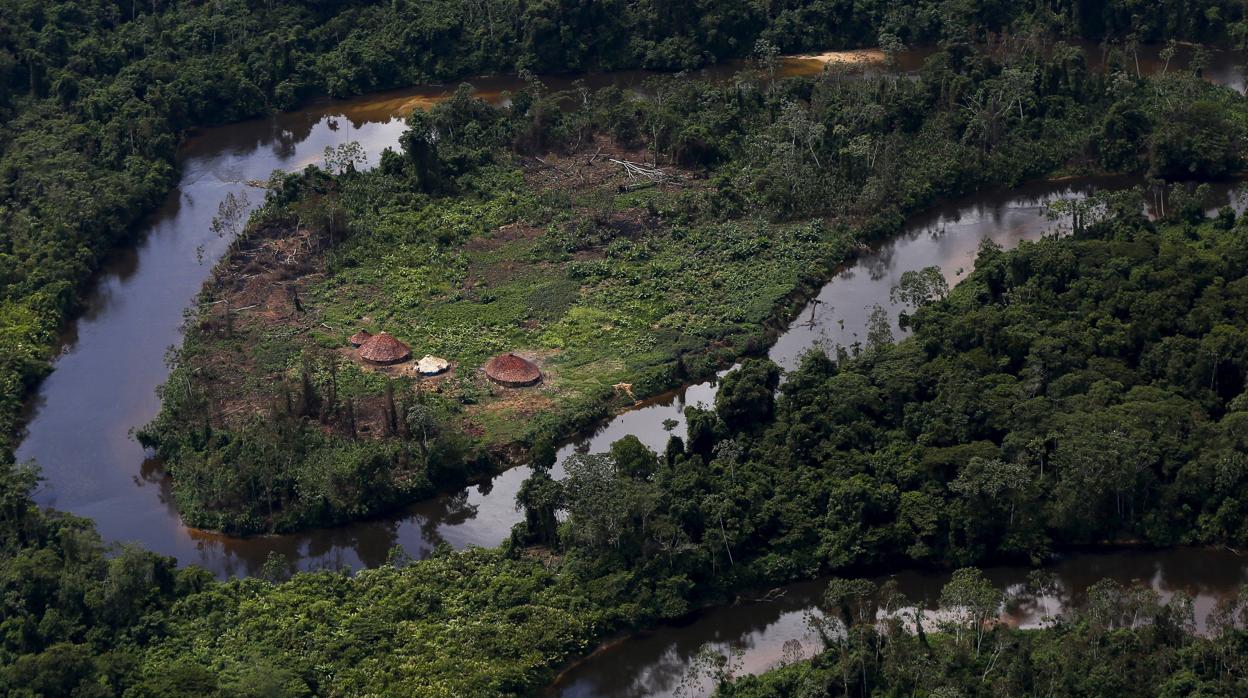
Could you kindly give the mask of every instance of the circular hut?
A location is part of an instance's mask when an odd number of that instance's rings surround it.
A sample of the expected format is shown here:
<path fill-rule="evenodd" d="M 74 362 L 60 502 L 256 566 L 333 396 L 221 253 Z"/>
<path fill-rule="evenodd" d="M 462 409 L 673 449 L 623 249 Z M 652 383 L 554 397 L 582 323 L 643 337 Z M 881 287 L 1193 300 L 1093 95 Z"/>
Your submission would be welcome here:
<path fill-rule="evenodd" d="M 502 385 L 509 387 L 524 387 L 533 385 L 541 381 L 542 375 L 537 366 L 528 360 L 509 352 L 492 358 L 486 363 L 483 369 L 488 378 Z"/>
<path fill-rule="evenodd" d="M 374 336 L 366 330 L 362 329 L 350 337 L 348 341 L 355 348 L 359 348 Z"/>
<path fill-rule="evenodd" d="M 383 331 L 367 340 L 359 349 L 359 358 L 371 363 L 385 365 L 403 362 L 410 358 L 411 354 L 409 347 L 388 333 Z"/>

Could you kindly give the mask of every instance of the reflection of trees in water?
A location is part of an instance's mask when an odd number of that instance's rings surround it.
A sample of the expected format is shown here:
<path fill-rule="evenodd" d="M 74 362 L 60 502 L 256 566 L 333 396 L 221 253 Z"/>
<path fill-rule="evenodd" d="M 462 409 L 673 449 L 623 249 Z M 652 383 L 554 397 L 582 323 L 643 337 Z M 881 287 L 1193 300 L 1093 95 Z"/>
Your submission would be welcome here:
<path fill-rule="evenodd" d="M 1007 582 L 997 581 L 993 584 L 1005 590 L 1005 602 L 1003 610 L 1013 623 L 1021 625 L 1038 624 L 1047 618 L 1056 616 L 1071 606 L 1071 589 L 1062 583 L 1056 575 L 1047 570 L 1039 570 L 1030 574 L 1025 582 Z"/>
<path fill-rule="evenodd" d="M 785 614 L 799 614 L 816 607 L 825 583 L 818 581 L 792 585 L 785 596 L 777 601 L 720 608 L 701 614 L 684 626 L 661 628 L 600 653 L 570 672 L 563 684 L 604 696 L 629 696 L 643 693 L 669 696 L 686 676 L 700 650 L 708 645 L 721 649 L 731 646 L 746 648 L 747 669 L 756 669 L 769 653 L 782 658 L 784 644 L 805 635 L 805 629 L 784 621 Z M 1229 551 L 1201 549 L 1166 550 L 1072 555 L 1037 574 L 1027 567 L 998 567 L 985 569 L 985 575 L 997 588 L 1009 590 L 1010 600 L 1005 610 L 1016 620 L 1033 624 L 1046 615 L 1085 605 L 1088 587 L 1107 577 L 1125 585 L 1138 581 L 1164 593 L 1182 589 L 1195 596 L 1216 597 L 1232 592 L 1248 579 L 1248 560 Z M 896 580 L 898 590 L 910 601 L 934 610 L 951 573 L 908 571 L 874 581 Z"/>
<path fill-rule="evenodd" d="M 461 525 L 476 517 L 478 513 L 478 506 L 469 502 L 469 491 L 466 487 L 452 494 L 434 499 L 426 505 L 422 505 L 416 516 L 423 539 L 429 550 L 447 542 L 441 533 L 441 528 Z M 421 556 L 427 551 L 418 551 L 415 556 Z"/>
<path fill-rule="evenodd" d="M 1204 549 L 1174 549 L 1162 551 L 1126 551 L 1072 555 L 1040 571 L 1050 578 L 1050 583 L 1037 587 L 1034 570 L 1023 567 L 985 568 L 984 574 L 996 587 L 1012 591 L 1008 610 L 1018 621 L 1035 622 L 1045 613 L 1056 613 L 1084 606 L 1087 602 L 1087 588 L 1107 578 L 1126 586 L 1141 583 L 1164 594 L 1182 590 L 1196 597 L 1219 598 L 1236 590 L 1248 580 L 1248 558 L 1242 558 L 1229 551 Z M 948 575 L 907 572 L 895 576 L 902 591 L 912 600 L 934 607 Z"/>
<path fill-rule="evenodd" d="M 291 159 L 295 156 L 297 149 L 297 145 L 304 140 L 304 138 L 295 136 L 290 130 L 277 128 L 273 144 L 273 151 L 275 156 L 280 160 L 287 160 Z"/>
<path fill-rule="evenodd" d="M 636 675 L 634 681 L 612 682 L 601 685 L 601 694 L 610 696 L 612 688 L 618 691 L 617 695 L 636 695 L 640 694 L 653 695 L 671 694 L 681 682 L 694 655 L 673 645 L 656 661 L 646 666 L 644 671 Z M 694 653 L 701 647 L 700 643 L 694 648 Z"/>
<path fill-rule="evenodd" d="M 371 123 L 375 123 L 371 120 L 363 117 L 357 118 L 353 118 L 348 115 L 348 120 L 351 124 L 353 130 L 357 131 L 370 124 Z"/>
<path fill-rule="evenodd" d="M 396 520 L 377 520 L 338 528 L 313 530 L 305 533 L 247 538 L 234 538 L 217 534 L 191 534 L 196 538 L 200 564 L 229 576 L 258 576 L 271 555 L 279 555 L 284 558 L 290 570 L 354 569 L 358 567 L 375 567 L 385 563 L 391 550 L 397 546 L 400 522 Z"/>
<path fill-rule="evenodd" d="M 864 257 L 859 265 L 866 270 L 871 281 L 878 282 L 886 278 L 895 261 L 897 242 L 890 242 Z"/>
<path fill-rule="evenodd" d="M 136 274 L 139 268 L 139 259 L 138 246 L 145 240 L 139 239 L 132 247 L 128 247 L 113 253 L 106 267 L 104 276 L 111 276 L 122 282 L 129 280 Z M 82 316 L 90 319 L 98 315 L 99 311 L 88 301 L 86 313 Z M 98 283 L 97 289 L 111 289 L 113 285 L 105 283 Z M 153 227 L 145 230 L 144 238 L 157 228 Z M 178 201 L 179 197 L 169 197 L 174 201 Z M 178 208 L 176 204 L 172 208 L 175 212 Z"/>
<path fill-rule="evenodd" d="M 862 259 L 856 266 L 865 269 L 873 282 L 878 282 L 888 278 L 897 265 L 897 258 L 901 249 L 905 246 L 925 236 L 933 240 L 938 240 L 946 234 L 950 221 L 956 223 L 960 218 L 960 213 L 952 218 L 941 215 L 935 222 L 910 226 L 900 234 L 876 248 Z M 872 294 L 875 299 L 887 299 L 888 292 Z M 852 278 L 852 274 L 846 273 L 843 278 Z"/>
<path fill-rule="evenodd" d="M 308 536 L 307 549 L 307 559 L 314 565 L 302 565 L 304 569 L 353 567 L 345 553 L 353 552 L 359 563 L 366 567 L 374 567 L 385 563 L 391 549 L 398 545 L 399 521 L 391 519 L 366 522 L 321 532 L 317 535 Z"/>
<path fill-rule="evenodd" d="M 297 112 L 286 118 L 280 118 L 274 124 L 280 128 L 282 140 L 289 138 L 296 144 L 307 140 L 317 126 L 328 119 L 316 113 L 305 113 Z"/>
<path fill-rule="evenodd" d="M 792 585 L 783 597 L 769 601 L 751 602 L 720 608 L 696 616 L 688 625 L 660 628 L 648 634 L 626 641 L 588 659 L 569 673 L 562 685 L 590 688 L 589 694 L 603 696 L 671 695 L 686 677 L 698 654 L 708 645 L 725 654 L 730 646 L 745 651 L 747 665 L 756 665 L 758 660 L 750 661 L 749 653 L 776 648 L 776 657 L 784 642 L 806 635 L 805 626 L 796 618 L 819 599 L 824 586 L 823 582 L 805 582 Z"/>
<path fill-rule="evenodd" d="M 1102 579 L 1109 578 L 1124 584 L 1142 582 L 1161 592 L 1185 591 L 1194 596 L 1219 597 L 1235 590 L 1248 579 L 1248 558 L 1243 558 L 1230 551 L 1205 549 L 1176 549 L 1156 552 L 1138 552 L 1130 551 L 1098 555 L 1091 554 L 1078 556 L 1059 564 L 1056 571 L 1064 586 L 1072 590 L 1068 603 L 1083 604 L 1086 600 L 1086 588 Z"/>
<path fill-rule="evenodd" d="M 170 492 L 171 481 L 161 461 L 157 457 L 145 456 L 140 464 L 139 473 L 136 483 L 140 480 L 147 484 L 155 484 L 160 485 L 162 501 Z"/>

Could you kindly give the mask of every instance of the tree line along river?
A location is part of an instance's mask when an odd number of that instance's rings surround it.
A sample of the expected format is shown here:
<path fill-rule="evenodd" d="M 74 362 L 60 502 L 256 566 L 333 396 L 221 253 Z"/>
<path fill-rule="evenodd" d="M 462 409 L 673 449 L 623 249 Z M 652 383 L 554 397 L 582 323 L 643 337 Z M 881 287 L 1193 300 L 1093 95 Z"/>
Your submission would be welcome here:
<path fill-rule="evenodd" d="M 292 171 L 320 161 L 326 147 L 358 140 L 375 164 L 381 150 L 397 144 L 406 113 L 452 95 L 455 84 L 396 90 L 347 101 L 317 103 L 299 111 L 203 131 L 191 137 L 180 152 L 181 182 L 147 223 L 137 247 L 119 252 L 98 280 L 81 317 L 64 331 L 62 354 L 38 391 L 18 457 L 38 461 L 47 480 L 37 494 L 38 503 L 92 518 L 105 540 L 130 542 L 225 576 L 255 574 L 272 551 L 280 553 L 300 569 L 377 566 L 395 545 L 420 558 L 442 542 L 454 547 L 499 545 L 520 518 L 513 499 L 529 468 L 517 466 L 486 483 L 419 503 L 386 518 L 294 534 L 239 539 L 185 528 L 172 504 L 164 474 L 130 435 L 158 412 L 156 389 L 166 378 L 165 350 L 179 343 L 183 315 L 229 242 L 212 232 L 210 224 L 226 194 L 244 195 L 253 207 L 263 199 L 263 191 L 247 184 L 278 169 Z M 868 315 L 877 303 L 898 317 L 889 297 L 902 272 L 936 265 L 951 284 L 970 271 L 979 242 L 986 237 L 1008 248 L 1050 229 L 1045 203 L 1106 187 L 1128 187 L 1130 179 L 1034 183 L 1011 191 L 983 193 L 941 206 L 909 221 L 903 234 L 863 255 L 829 281 L 770 350 L 770 358 L 788 368 L 814 343 L 850 345 L 864 338 Z M 778 660 L 785 640 L 807 640 L 802 619 L 819 597 L 820 584 L 811 581 L 791 586 L 774 598 L 706 611 L 682 625 L 667 627 L 615 644 L 567 671 L 551 693 L 574 696 L 663 695 L 674 691 L 691 657 L 703 643 L 741 646 L 744 671 L 763 670 Z M 1062 591 L 1044 604 L 1076 603 L 1084 586 L 1103 577 L 1146 581 L 1164 593 L 1182 588 L 1196 597 L 1199 620 L 1220 596 L 1248 581 L 1248 561 L 1227 550 L 1174 550 L 1071 555 L 1054 564 Z M 716 386 L 710 381 L 653 398 L 564 446 L 560 460 L 574 449 L 599 451 L 628 433 L 660 451 L 671 434 L 683 434 L 683 407 L 713 401 Z M 885 70 L 880 52 L 864 51 L 782 59 L 778 75 L 814 74 L 830 62 L 848 62 L 865 75 Z M 1210 79 L 1242 90 L 1244 65 L 1241 54 L 1218 52 L 1203 74 Z M 897 574 L 909 598 L 933 603 L 945 581 L 940 574 Z M 639 88 L 649 74 L 641 71 L 581 76 L 585 86 Z M 522 83 L 517 78 L 469 79 L 480 97 L 497 103 Z M 988 574 L 1005 587 L 1022 581 L 1026 570 L 999 567 Z M 693 79 L 726 79 L 743 66 L 729 63 L 689 76 Z M 910 71 L 921 63 L 924 51 L 900 55 L 895 69 Z M 1044 607 L 1012 610 L 1011 621 L 1035 622 Z M 1158 70 L 1163 64 L 1152 51 L 1140 57 L 1143 70 Z M 554 90 L 573 85 L 570 77 L 545 81 Z M 1233 191 L 1224 187 L 1217 195 L 1227 202 Z M 1097 47 L 1084 47 L 1095 60 Z M 1182 55 L 1169 69 L 1182 68 Z"/>

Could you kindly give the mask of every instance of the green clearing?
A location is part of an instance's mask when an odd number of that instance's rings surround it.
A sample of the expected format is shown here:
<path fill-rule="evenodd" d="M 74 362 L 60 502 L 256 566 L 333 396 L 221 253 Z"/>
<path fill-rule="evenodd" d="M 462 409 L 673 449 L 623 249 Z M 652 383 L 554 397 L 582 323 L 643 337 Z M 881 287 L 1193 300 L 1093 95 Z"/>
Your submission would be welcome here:
<path fill-rule="evenodd" d="M 516 170 L 489 173 L 491 190 L 475 201 L 460 201 L 448 211 L 437 203 L 417 209 L 391 208 L 355 221 L 371 235 L 353 237 L 336 255 L 333 275 L 309 288 L 305 306 L 338 332 L 318 331 L 309 338 L 327 347 L 342 346 L 344 334 L 359 328 L 389 331 L 412 345 L 415 358 L 428 352 L 456 363 L 445 397 L 466 404 L 456 420 L 462 429 L 477 433 L 488 448 L 534 439 L 560 413 L 591 412 L 611 397 L 613 384 L 629 380 L 638 395 L 652 394 L 683 377 L 673 373 L 679 354 L 699 355 L 714 344 L 734 353 L 763 338 L 764 329 L 786 299 L 825 272 L 829 261 L 843 259 L 849 240 L 818 223 L 779 225 L 761 221 L 700 222 L 692 211 L 704 193 L 690 189 L 609 196 L 624 175 L 611 176 L 587 193 L 550 192 L 550 197 L 530 195 Z M 476 370 L 492 355 L 514 350 L 539 361 L 546 378 L 533 391 L 495 388 Z M 450 229 L 463 243 L 442 248 L 429 242 Z M 292 345 L 287 366 L 296 371 L 300 350 Z M 538 420 L 530 423 L 528 405 L 542 405 Z M 599 164 L 597 170 L 619 169 L 613 165 Z"/>

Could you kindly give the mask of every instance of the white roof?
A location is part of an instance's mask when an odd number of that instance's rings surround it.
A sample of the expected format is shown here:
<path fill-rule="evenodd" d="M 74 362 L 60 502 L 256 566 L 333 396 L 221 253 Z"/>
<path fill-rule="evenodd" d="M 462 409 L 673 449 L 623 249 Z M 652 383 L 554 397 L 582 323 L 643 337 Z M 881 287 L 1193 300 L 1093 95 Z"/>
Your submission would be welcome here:
<path fill-rule="evenodd" d="M 449 362 L 444 359 L 430 355 L 426 355 L 417 362 L 417 369 L 420 374 L 427 375 L 435 375 L 446 371 L 449 367 Z"/>

